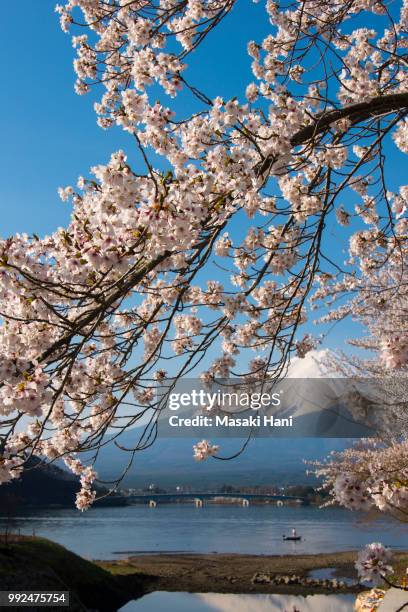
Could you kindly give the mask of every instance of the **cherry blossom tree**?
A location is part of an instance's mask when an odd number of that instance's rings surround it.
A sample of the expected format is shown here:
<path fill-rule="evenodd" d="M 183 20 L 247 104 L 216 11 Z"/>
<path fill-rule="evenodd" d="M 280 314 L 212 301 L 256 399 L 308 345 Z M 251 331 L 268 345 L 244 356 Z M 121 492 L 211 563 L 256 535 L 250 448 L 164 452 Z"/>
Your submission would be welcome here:
<path fill-rule="evenodd" d="M 337 503 L 351 510 L 382 512 L 402 522 L 408 522 L 408 363 L 407 359 L 408 320 L 407 253 L 406 238 L 378 265 L 366 267 L 364 260 L 360 261 L 361 271 L 351 298 L 337 309 L 333 309 L 325 318 L 332 321 L 350 314 L 361 323 L 365 332 L 361 337 L 349 341 L 356 347 L 369 351 L 369 357 L 339 354 L 332 354 L 331 367 L 350 379 L 363 380 L 366 384 L 363 392 L 354 394 L 355 417 L 365 421 L 376 405 L 381 404 L 381 421 L 376 428 L 376 437 L 368 440 L 362 440 L 342 452 L 334 452 L 325 462 L 315 462 L 315 474 L 322 478 L 324 487 L 331 493 L 330 503 Z M 390 563 L 391 551 L 378 543 L 372 543 L 359 553 L 356 567 L 362 579 L 377 582 L 382 579 L 394 586 L 400 586 L 389 580 L 389 574 L 393 571 Z M 331 283 L 324 298 L 335 302 L 343 292 L 342 281 Z M 398 203 L 398 195 L 388 194 L 392 198 Z M 314 298 L 320 299 L 321 293 L 319 289 Z M 398 587 L 407 590 L 406 585 Z"/>
<path fill-rule="evenodd" d="M 191 52 L 211 44 L 211 34 L 233 10 L 234 0 L 73 0 L 57 8 L 63 30 L 72 34 L 78 95 L 97 88 L 103 92 L 95 109 L 101 128 L 121 127 L 128 132 L 140 154 L 141 163 L 132 169 L 123 150 L 114 153 L 106 165 L 92 168 L 90 178 L 80 178 L 76 187 L 60 188 L 60 197 L 72 205 L 71 223 L 44 238 L 19 234 L 0 242 L 1 327 L 0 388 L 1 440 L 0 482 L 17 478 L 32 453 L 51 461 L 61 457 L 83 484 L 76 506 L 84 510 L 94 500 L 92 461 L 81 461 L 82 452 L 95 459 L 109 439 L 119 445 L 121 432 L 142 422 L 142 435 L 128 451 L 130 464 L 135 454 L 155 441 L 159 413 L 165 408 L 166 393 L 156 397 L 155 385 L 165 383 L 168 393 L 179 378 L 199 371 L 204 379 L 251 376 L 271 381 L 285 374 L 292 353 L 304 356 L 314 343 L 301 328 L 309 316 L 308 298 L 326 301 L 355 294 L 354 304 L 337 311 L 337 319 L 375 305 L 365 303 L 366 282 L 374 302 L 382 293 L 371 281 L 390 265 L 401 272 L 395 279 L 397 290 L 405 285 L 405 270 L 408 187 L 388 181 L 389 160 L 408 151 L 406 32 L 408 28 L 408 3 L 379 0 L 302 0 L 284 3 L 267 0 L 265 18 L 270 24 L 270 35 L 258 41 L 256 25 L 248 24 L 248 52 L 252 60 L 253 79 L 233 99 L 209 98 L 187 66 Z M 381 345 L 386 366 L 407 361 L 406 336 L 398 335 L 397 348 L 384 323 Z M 334 257 L 330 232 L 334 226 L 342 243 L 349 244 L 350 258 L 345 264 Z M 181 90 L 193 100 L 197 111 L 184 117 L 172 101 Z M 211 443 L 198 446 L 199 459 L 215 453 Z"/>

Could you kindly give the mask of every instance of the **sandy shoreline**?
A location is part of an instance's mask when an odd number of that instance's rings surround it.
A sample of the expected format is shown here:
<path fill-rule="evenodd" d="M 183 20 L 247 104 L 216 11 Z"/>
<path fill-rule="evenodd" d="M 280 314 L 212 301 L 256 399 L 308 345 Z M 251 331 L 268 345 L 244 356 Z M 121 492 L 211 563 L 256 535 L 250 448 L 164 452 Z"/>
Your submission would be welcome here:
<path fill-rule="evenodd" d="M 25 536 L 15 536 L 5 542 L 0 542 L 0 589 L 5 590 L 61 590 L 61 583 L 72 593 L 72 610 L 97 609 L 112 612 L 119 609 L 128 602 L 155 591 L 207 593 L 254 594 L 278 594 L 301 595 L 354 593 L 362 589 L 357 583 L 354 563 L 357 555 L 357 551 L 320 554 L 278 555 L 163 553 L 131 555 L 128 559 L 99 561 L 90 561 L 82 558 L 62 546 L 44 538 Z M 408 551 L 395 553 L 392 562 L 399 580 L 405 575 L 408 559 Z M 330 572 L 319 572 L 318 576 L 310 573 L 330 567 Z M 34 606 L 32 610 L 41 610 Z"/>
<path fill-rule="evenodd" d="M 347 585 L 337 588 L 335 592 L 356 592 L 362 589 L 358 584 L 354 564 L 357 555 L 356 551 L 345 552 L 304 555 L 277 555 L 273 556 L 261 555 L 233 554 L 188 554 L 184 553 L 138 554 L 125 559 L 109 561 L 96 561 L 97 564 L 115 574 L 131 578 L 131 576 L 149 592 L 153 590 L 198 592 L 237 593 L 275 593 L 298 594 L 323 593 L 334 592 L 330 587 L 321 585 L 285 584 L 273 584 L 277 576 L 298 576 L 302 578 L 308 577 L 310 572 L 317 569 L 332 568 L 336 570 L 332 575 L 340 581 L 344 578 L 353 579 L 354 585 Z M 258 583 L 253 579 L 256 574 L 266 575 L 272 579 L 270 583 Z M 395 560 L 403 564 L 407 562 L 408 553 L 396 553 Z"/>

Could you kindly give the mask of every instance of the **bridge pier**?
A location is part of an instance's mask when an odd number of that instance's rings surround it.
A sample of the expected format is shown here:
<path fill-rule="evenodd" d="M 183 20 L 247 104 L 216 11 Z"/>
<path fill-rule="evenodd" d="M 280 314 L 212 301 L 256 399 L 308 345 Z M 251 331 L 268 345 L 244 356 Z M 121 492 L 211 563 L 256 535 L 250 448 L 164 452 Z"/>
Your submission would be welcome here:
<path fill-rule="evenodd" d="M 288 495 L 262 494 L 256 494 L 238 491 L 230 493 L 224 493 L 202 492 L 198 491 L 189 493 L 185 492 L 167 493 L 139 493 L 117 496 L 111 499 L 115 502 L 122 500 L 129 502 L 142 503 L 147 504 L 151 507 L 156 507 L 159 502 L 172 502 L 182 500 L 191 502 L 194 501 L 196 507 L 202 507 L 205 500 L 219 499 L 233 499 L 234 503 L 238 503 L 247 508 L 251 500 L 262 500 L 269 503 L 273 503 L 280 507 L 288 503 L 294 503 L 298 504 L 307 503 L 307 499 Z M 152 499 L 151 495 L 155 496 Z"/>
<path fill-rule="evenodd" d="M 249 505 L 249 500 L 247 499 L 242 499 L 242 506 L 245 507 L 249 507 L 250 503 Z"/>

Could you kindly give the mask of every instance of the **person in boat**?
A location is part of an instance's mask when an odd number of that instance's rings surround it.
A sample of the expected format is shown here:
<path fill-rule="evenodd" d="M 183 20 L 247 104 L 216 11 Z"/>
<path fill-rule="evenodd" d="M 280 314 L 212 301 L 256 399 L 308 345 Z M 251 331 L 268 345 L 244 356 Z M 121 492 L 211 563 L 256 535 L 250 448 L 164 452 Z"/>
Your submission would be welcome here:
<path fill-rule="evenodd" d="M 301 540 L 301 536 L 298 536 L 295 528 L 294 527 L 291 531 L 291 535 L 288 536 L 284 535 L 283 534 L 283 539 L 292 541 L 293 540 L 297 540 L 295 541 Z"/>

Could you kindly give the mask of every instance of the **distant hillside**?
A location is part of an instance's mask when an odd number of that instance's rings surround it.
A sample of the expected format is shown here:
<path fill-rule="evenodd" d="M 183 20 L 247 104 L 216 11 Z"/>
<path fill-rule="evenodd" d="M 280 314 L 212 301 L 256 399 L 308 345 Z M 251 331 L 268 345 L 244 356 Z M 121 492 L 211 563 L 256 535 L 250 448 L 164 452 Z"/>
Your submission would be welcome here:
<path fill-rule="evenodd" d="M 277 484 L 281 486 L 291 484 L 313 484 L 313 479 L 306 475 L 307 467 L 303 460 L 312 460 L 325 457 L 332 450 L 339 450 L 349 445 L 350 441 L 343 439 L 305 438 L 298 439 L 266 438 L 258 438 L 251 440 L 244 452 L 232 461 L 221 461 L 212 459 L 199 463 L 194 461 L 192 447 L 198 440 L 191 438 L 158 438 L 151 447 L 136 454 L 133 465 L 122 483 L 126 486 L 143 487 L 153 483 L 161 487 L 182 485 L 200 488 L 230 484 L 234 485 Z M 124 469 L 129 459 L 129 454 L 109 444 L 99 456 L 96 467 L 100 476 L 105 479 L 114 478 Z M 240 439 L 224 439 L 214 441 L 220 444 L 220 456 L 225 457 L 235 454 L 241 448 L 244 441 Z M 135 444 L 138 438 L 138 431 L 134 429 L 126 432 L 120 439 L 121 444 L 130 448 Z"/>
<path fill-rule="evenodd" d="M 133 465 L 121 485 L 129 487 L 146 487 L 152 483 L 165 488 L 179 485 L 199 489 L 233 485 L 237 486 L 315 484 L 314 478 L 306 475 L 307 467 L 303 461 L 324 457 L 332 450 L 339 450 L 350 442 L 346 440 L 328 439 L 284 439 L 258 438 L 251 440 L 244 452 L 232 461 L 209 460 L 201 463 L 194 462 L 192 447 L 197 440 L 184 438 L 158 438 L 151 448 L 137 453 Z M 55 506 L 74 507 L 76 494 L 80 487 L 77 477 L 54 465 L 46 465 L 33 458 L 20 478 L 0 487 L 0 514 L 14 513 L 18 508 L 30 506 Z M 128 454 L 109 444 L 99 456 L 96 467 L 101 478 L 107 480 L 116 478 L 125 467 L 129 458 Z M 238 452 L 244 441 L 240 439 L 223 439 L 218 441 L 221 447 L 220 455 L 225 458 Z M 138 431 L 134 429 L 126 432 L 121 439 L 122 444 L 131 447 L 138 438 Z M 112 503 L 111 497 L 98 503 Z M 97 487 L 99 495 L 106 490 L 101 487 Z"/>
<path fill-rule="evenodd" d="M 302 439 L 258 438 L 251 440 L 244 452 L 233 460 L 228 461 L 210 460 L 200 463 L 194 462 L 192 448 L 197 439 L 177 438 L 158 438 L 152 447 L 136 454 L 134 463 L 121 485 L 129 487 L 145 487 L 153 483 L 157 486 L 164 487 L 186 486 L 192 488 L 201 489 L 231 485 L 237 486 L 315 484 L 315 480 L 306 474 L 307 467 L 303 461 L 324 458 L 332 450 L 340 450 L 349 444 L 350 440 L 307 438 Z M 32 459 L 27 469 L 19 479 L 0 487 L 0 513 L 6 514 L 24 506 L 57 506 L 74 507 L 76 494 L 80 487 L 76 477 L 54 465 L 41 465 L 38 459 Z M 129 458 L 129 454 L 109 444 L 99 456 L 96 467 L 101 478 L 107 480 L 116 478 L 125 467 Z M 234 454 L 242 447 L 243 439 L 223 439 L 218 441 L 220 445 L 220 456 L 227 457 Z M 131 447 L 138 438 L 138 430 L 128 430 L 120 440 L 126 446 Z M 99 503 L 113 503 L 110 498 Z M 98 494 L 103 493 L 105 489 L 98 487 Z"/>
<path fill-rule="evenodd" d="M 80 486 L 77 478 L 54 465 L 42 465 L 38 459 L 33 458 L 29 461 L 27 469 L 18 480 L 14 480 L 0 487 L 0 508 L 4 509 L 8 505 L 12 502 L 16 506 L 25 505 L 35 506 L 40 505 L 60 505 L 73 507 L 75 502 L 75 495 L 79 490 Z"/>
<path fill-rule="evenodd" d="M 76 494 L 81 488 L 77 477 L 53 464 L 49 465 L 41 463 L 39 459 L 33 458 L 28 461 L 27 468 L 19 479 L 14 480 L 0 487 L 0 514 L 10 514 L 20 507 L 33 506 L 57 506 L 74 507 Z M 106 490 L 101 487 L 96 487 L 98 494 L 103 494 Z"/>

